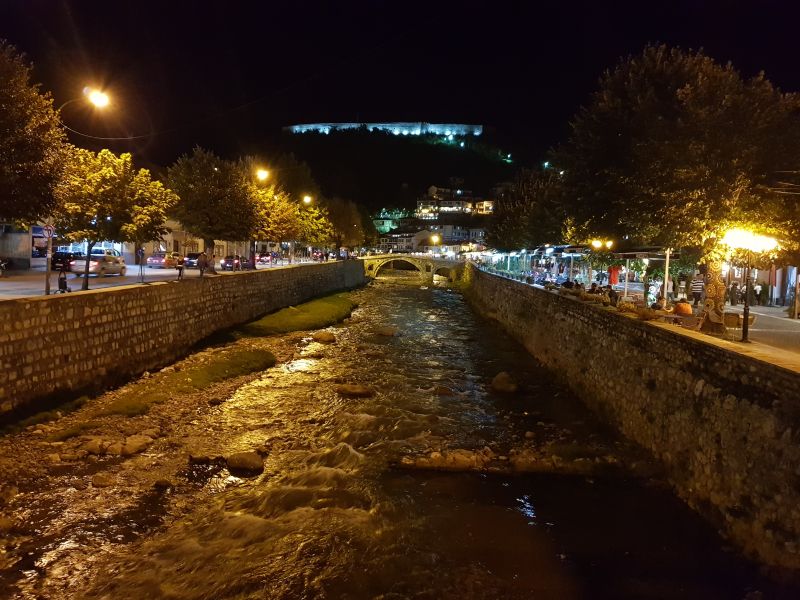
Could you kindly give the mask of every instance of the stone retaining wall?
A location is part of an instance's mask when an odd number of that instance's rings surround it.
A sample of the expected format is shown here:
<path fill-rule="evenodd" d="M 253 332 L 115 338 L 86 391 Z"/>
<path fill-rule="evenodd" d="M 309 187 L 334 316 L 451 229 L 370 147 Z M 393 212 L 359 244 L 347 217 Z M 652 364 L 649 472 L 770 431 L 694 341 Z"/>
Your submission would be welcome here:
<path fill-rule="evenodd" d="M 362 261 L 350 260 L 321 264 L 309 264 L 177 281 L 125 286 L 0 302 L 0 415 L 61 391 L 79 390 L 123 381 L 144 371 L 159 368 L 185 355 L 191 346 L 214 332 L 249 321 L 280 308 L 297 304 L 323 294 L 358 286 L 365 281 Z"/>
<path fill-rule="evenodd" d="M 664 463 L 679 496 L 712 521 L 748 554 L 774 566 L 800 570 L 800 373 L 733 350 L 738 345 L 668 325 L 643 322 L 615 311 L 482 272 L 470 266 L 466 277 L 468 298 L 479 312 L 497 320 L 506 331 L 521 342 L 530 353 L 555 372 L 594 410 L 628 437 L 647 448 Z"/>

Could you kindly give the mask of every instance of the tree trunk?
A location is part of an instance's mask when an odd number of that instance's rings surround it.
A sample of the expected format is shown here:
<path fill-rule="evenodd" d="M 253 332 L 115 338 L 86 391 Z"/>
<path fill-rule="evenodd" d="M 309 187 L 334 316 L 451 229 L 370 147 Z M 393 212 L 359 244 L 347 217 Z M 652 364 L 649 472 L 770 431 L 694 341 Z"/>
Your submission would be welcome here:
<path fill-rule="evenodd" d="M 704 333 L 724 334 L 726 330 L 723 317 L 725 302 L 726 291 L 725 284 L 721 275 L 721 262 L 715 260 L 708 263 L 707 268 L 705 291 L 705 298 L 703 306 L 703 323 L 701 329 Z"/>
<path fill-rule="evenodd" d="M 91 257 L 91 251 L 96 242 L 87 242 L 87 253 L 85 261 L 84 274 L 83 281 L 81 287 L 82 290 L 88 290 L 89 288 L 88 280 Z"/>
<path fill-rule="evenodd" d="M 215 239 L 204 239 L 204 252 L 206 253 L 208 262 L 207 272 L 212 273 L 216 273 L 215 266 L 216 259 L 214 254 L 215 250 Z"/>

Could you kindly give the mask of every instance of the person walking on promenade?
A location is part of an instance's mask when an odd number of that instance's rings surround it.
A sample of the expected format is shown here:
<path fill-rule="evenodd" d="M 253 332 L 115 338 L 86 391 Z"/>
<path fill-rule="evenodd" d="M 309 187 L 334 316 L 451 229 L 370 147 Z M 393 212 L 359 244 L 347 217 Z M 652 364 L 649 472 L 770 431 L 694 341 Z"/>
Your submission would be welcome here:
<path fill-rule="evenodd" d="M 208 260 L 207 256 L 205 252 L 201 252 L 197 260 L 197 266 L 199 270 L 200 276 L 202 278 L 205 272 L 208 267 Z"/>
<path fill-rule="evenodd" d="M 729 290 L 729 299 L 731 306 L 735 306 L 738 304 L 739 296 L 739 290 L 737 282 L 733 282 Z"/>
<path fill-rule="evenodd" d="M 183 256 L 179 256 L 177 260 L 176 268 L 178 272 L 178 280 L 182 280 L 185 264 L 185 259 Z"/>
<path fill-rule="evenodd" d="M 702 298 L 705 286 L 703 280 L 703 276 L 698 274 L 695 277 L 691 285 L 691 290 L 693 297 L 694 301 L 693 306 L 696 307 Z"/>

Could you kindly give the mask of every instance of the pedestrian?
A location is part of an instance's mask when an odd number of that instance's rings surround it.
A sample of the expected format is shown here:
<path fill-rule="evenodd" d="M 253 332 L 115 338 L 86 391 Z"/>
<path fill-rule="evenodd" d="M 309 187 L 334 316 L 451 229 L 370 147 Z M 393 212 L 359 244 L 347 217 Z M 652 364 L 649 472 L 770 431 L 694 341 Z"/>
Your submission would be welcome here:
<path fill-rule="evenodd" d="M 216 274 L 215 265 L 216 259 L 215 254 L 212 254 L 209 262 L 207 268 L 208 272 L 212 274 Z"/>
<path fill-rule="evenodd" d="M 703 280 L 703 275 L 697 274 L 691 284 L 691 291 L 694 301 L 693 306 L 697 307 L 699 303 L 702 298 L 705 286 Z"/>
<path fill-rule="evenodd" d="M 197 260 L 197 266 L 199 270 L 200 276 L 202 278 L 205 272 L 208 267 L 208 260 L 207 256 L 205 252 L 201 252 Z"/>
<path fill-rule="evenodd" d="M 667 280 L 666 289 L 666 297 L 669 302 L 674 302 L 675 298 L 675 280 L 670 276 Z"/>
<path fill-rule="evenodd" d="M 177 260 L 176 267 L 176 268 L 178 272 L 178 280 L 182 280 L 185 264 L 185 259 L 183 256 L 179 256 Z"/>
<path fill-rule="evenodd" d="M 735 306 L 738 304 L 739 296 L 738 282 L 733 282 L 729 290 L 729 299 L 731 306 Z"/>
<path fill-rule="evenodd" d="M 66 293 L 71 292 L 71 288 L 68 286 L 67 282 L 66 265 L 62 263 L 58 277 L 58 293 Z"/>

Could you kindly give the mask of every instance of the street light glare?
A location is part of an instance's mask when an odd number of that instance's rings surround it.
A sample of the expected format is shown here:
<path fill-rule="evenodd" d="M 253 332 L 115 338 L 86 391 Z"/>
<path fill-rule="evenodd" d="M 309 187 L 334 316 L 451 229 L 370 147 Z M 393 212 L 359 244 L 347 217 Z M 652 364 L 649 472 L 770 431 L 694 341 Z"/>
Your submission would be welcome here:
<path fill-rule="evenodd" d="M 84 89 L 84 93 L 88 99 L 90 103 L 99 108 L 103 108 L 109 105 L 110 99 L 108 95 L 102 91 L 86 87 Z"/>
<path fill-rule="evenodd" d="M 601 248 L 602 244 L 603 243 L 599 240 L 592 240 L 591 245 L 596 249 L 597 249 Z"/>
<path fill-rule="evenodd" d="M 734 248 L 750 250 L 757 253 L 770 251 L 776 249 L 779 245 L 777 240 L 773 238 L 755 233 L 746 229 L 738 228 L 734 228 L 726 232 L 722 239 L 722 243 Z"/>
<path fill-rule="evenodd" d="M 436 244 L 440 241 L 440 237 L 437 235 L 433 235 L 431 239 L 432 239 L 433 243 Z"/>
<path fill-rule="evenodd" d="M 307 195 L 306 194 L 303 198 L 303 202 L 306 204 L 310 204 L 312 201 L 313 200 L 311 196 Z"/>
<path fill-rule="evenodd" d="M 269 171 L 264 169 L 258 169 L 256 173 L 258 180 L 263 181 L 267 180 L 269 177 Z"/>

